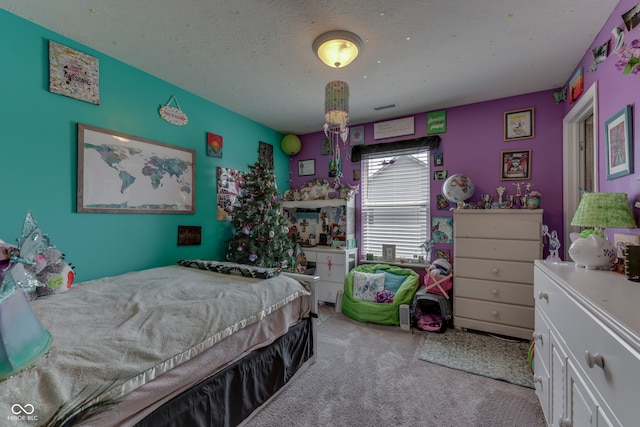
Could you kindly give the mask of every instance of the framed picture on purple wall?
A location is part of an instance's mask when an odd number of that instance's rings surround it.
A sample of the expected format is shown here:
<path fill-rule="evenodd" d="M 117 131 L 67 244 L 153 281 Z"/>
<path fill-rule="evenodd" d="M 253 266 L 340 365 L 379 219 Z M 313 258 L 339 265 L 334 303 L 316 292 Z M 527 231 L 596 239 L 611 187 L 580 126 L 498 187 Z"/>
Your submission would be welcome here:
<path fill-rule="evenodd" d="M 504 141 L 510 141 L 533 138 L 534 136 L 534 107 L 520 110 L 510 111 L 504 113 Z"/>
<path fill-rule="evenodd" d="M 531 178 L 531 150 L 517 150 L 515 151 L 502 151 L 501 156 L 501 173 L 500 180 L 526 180 Z"/>
<path fill-rule="evenodd" d="M 631 174 L 633 171 L 633 154 L 632 137 L 631 106 L 629 104 L 605 122 L 606 146 L 607 176 L 608 180 Z"/>

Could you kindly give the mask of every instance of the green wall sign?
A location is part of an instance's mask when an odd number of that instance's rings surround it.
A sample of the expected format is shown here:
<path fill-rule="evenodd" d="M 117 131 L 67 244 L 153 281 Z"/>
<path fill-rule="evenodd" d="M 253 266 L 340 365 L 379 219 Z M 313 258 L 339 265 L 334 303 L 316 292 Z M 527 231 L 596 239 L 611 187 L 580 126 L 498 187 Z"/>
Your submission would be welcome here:
<path fill-rule="evenodd" d="M 431 112 L 427 113 L 427 134 L 437 134 L 446 132 L 446 110 L 441 110 L 439 111 Z"/>

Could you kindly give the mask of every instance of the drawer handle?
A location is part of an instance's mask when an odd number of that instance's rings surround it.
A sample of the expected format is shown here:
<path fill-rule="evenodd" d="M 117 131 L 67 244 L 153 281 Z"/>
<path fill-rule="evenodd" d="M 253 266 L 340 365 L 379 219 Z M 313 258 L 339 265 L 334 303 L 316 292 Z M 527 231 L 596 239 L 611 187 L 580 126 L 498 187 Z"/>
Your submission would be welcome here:
<path fill-rule="evenodd" d="M 493 310 L 491 313 L 492 316 L 497 317 L 499 314 L 497 310 Z"/>
<path fill-rule="evenodd" d="M 492 289 L 491 293 L 495 296 L 498 295 L 499 291 L 496 289 Z"/>
<path fill-rule="evenodd" d="M 585 355 L 585 359 L 587 364 L 589 368 L 592 368 L 597 365 L 598 366 L 603 369 L 604 369 L 604 360 L 602 356 L 598 353 L 592 353 L 586 350 Z"/>
<path fill-rule="evenodd" d="M 532 336 L 534 340 L 540 341 L 542 344 L 543 334 L 538 332 L 534 332 Z"/>
<path fill-rule="evenodd" d="M 539 290 L 538 297 L 540 300 L 544 299 L 548 301 L 549 301 L 549 296 L 547 292 L 540 291 Z"/>
<path fill-rule="evenodd" d="M 539 383 L 542 384 L 543 380 L 541 376 L 539 375 L 535 375 L 533 379 L 533 380 L 535 383 Z"/>
<path fill-rule="evenodd" d="M 491 271 L 492 273 L 497 275 L 499 273 L 499 269 L 497 268 L 492 268 Z"/>

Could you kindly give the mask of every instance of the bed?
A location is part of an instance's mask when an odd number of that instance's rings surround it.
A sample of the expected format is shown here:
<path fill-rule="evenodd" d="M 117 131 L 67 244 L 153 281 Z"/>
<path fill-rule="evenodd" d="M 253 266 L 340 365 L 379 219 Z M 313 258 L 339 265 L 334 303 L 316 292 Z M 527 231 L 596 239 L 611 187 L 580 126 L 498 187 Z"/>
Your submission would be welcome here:
<path fill-rule="evenodd" d="M 316 278 L 312 276 L 279 274 L 269 278 L 255 277 L 252 271 L 232 268 L 218 274 L 208 261 L 194 260 L 175 265 L 150 269 L 91 281 L 76 285 L 66 292 L 31 301 L 32 309 L 42 324 L 53 336 L 53 345 L 47 354 L 30 367 L 0 384 L 0 400 L 9 404 L 33 405 L 32 419 L 14 420 L 16 425 L 33 425 L 34 416 L 42 423 L 63 403 L 71 400 L 73 396 L 99 390 L 98 400 L 117 399 L 119 403 L 87 424 L 91 426 L 233 426 L 242 424 L 271 399 L 292 379 L 315 361 L 315 315 L 317 308 L 315 297 Z"/>

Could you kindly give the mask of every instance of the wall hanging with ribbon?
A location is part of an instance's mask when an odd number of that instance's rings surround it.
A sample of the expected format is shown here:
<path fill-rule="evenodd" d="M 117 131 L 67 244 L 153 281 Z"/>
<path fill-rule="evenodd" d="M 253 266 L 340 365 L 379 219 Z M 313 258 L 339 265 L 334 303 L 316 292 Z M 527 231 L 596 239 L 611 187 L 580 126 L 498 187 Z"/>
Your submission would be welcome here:
<path fill-rule="evenodd" d="M 169 100 L 166 105 L 159 107 L 159 113 L 161 118 L 170 123 L 175 125 L 184 126 L 187 124 L 188 120 L 187 114 L 182 111 L 176 97 L 172 96 Z M 176 107 L 171 106 L 172 102 L 175 102 Z"/>

